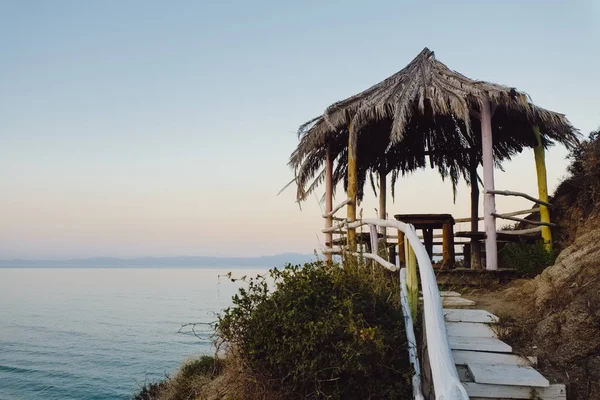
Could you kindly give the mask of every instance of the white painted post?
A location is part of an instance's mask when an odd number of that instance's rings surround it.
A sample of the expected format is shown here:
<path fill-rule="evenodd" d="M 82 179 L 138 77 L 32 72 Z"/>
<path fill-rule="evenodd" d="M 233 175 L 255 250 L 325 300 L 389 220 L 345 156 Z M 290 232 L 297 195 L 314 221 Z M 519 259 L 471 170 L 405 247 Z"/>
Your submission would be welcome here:
<path fill-rule="evenodd" d="M 326 152 L 326 175 L 325 179 L 326 189 L 325 199 L 326 205 L 326 209 L 325 213 L 327 214 L 331 213 L 333 205 L 332 201 L 333 189 L 332 177 L 333 161 L 331 155 L 331 149 L 328 145 Z M 332 232 L 326 232 L 325 239 L 326 243 L 329 243 L 329 248 L 333 247 L 333 236 Z M 333 224 L 333 216 L 327 216 L 325 223 L 325 228 L 331 228 Z M 325 256 L 326 261 L 332 261 L 332 253 L 326 253 Z"/>
<path fill-rule="evenodd" d="M 481 109 L 481 124 L 484 185 L 484 218 L 486 237 L 485 245 L 486 251 L 486 270 L 498 270 L 496 230 L 496 223 L 494 215 L 495 211 L 495 195 L 489 191 L 494 190 L 493 151 L 492 131 L 491 122 L 491 113 L 489 101 L 485 100 L 482 104 Z"/>

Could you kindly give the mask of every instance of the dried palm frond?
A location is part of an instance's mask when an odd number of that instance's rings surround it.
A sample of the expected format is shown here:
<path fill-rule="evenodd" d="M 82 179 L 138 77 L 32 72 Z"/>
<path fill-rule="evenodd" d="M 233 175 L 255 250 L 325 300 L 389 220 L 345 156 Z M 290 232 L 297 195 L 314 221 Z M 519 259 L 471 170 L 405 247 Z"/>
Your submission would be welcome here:
<path fill-rule="evenodd" d="M 470 79 L 451 69 L 436 59 L 433 52 L 425 48 L 415 59 L 399 72 L 366 90 L 345 100 L 339 101 L 328 107 L 323 115 L 312 119 L 301 126 L 298 131 L 300 142 L 290 158 L 289 164 L 295 171 L 298 201 L 303 201 L 323 180 L 322 170 L 328 145 L 337 164 L 334 174 L 334 183 L 344 180 L 344 188 L 347 188 L 346 176 L 347 150 L 349 139 L 348 127 L 352 124 L 353 143 L 357 154 L 359 186 L 358 198 L 362 198 L 363 189 L 367 176 L 385 166 L 387 171 L 392 173 L 392 183 L 400 176 L 426 166 L 427 158 L 431 167 L 437 169 L 443 179 L 449 178 L 455 188 L 462 174 L 469 183 L 468 172 L 472 162 L 481 163 L 481 133 L 478 118 L 483 101 L 488 101 L 494 111 L 492 124 L 495 164 L 500 167 L 502 162 L 521 152 L 526 147 L 532 147 L 536 142 L 531 126 L 539 126 L 545 148 L 555 142 L 560 142 L 569 148 L 578 143 L 579 135 L 564 115 L 546 110 L 531 103 L 528 95 L 506 86 Z"/>

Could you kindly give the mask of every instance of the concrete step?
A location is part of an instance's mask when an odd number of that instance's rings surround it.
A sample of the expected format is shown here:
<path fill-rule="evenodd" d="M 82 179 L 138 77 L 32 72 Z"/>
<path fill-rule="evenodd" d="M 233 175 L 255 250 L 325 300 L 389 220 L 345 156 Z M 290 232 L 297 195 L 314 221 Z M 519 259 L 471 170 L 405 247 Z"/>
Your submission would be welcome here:
<path fill-rule="evenodd" d="M 492 337 L 496 338 L 498 336 L 495 332 L 490 326 L 489 324 L 480 323 L 460 322 L 446 322 L 446 331 L 448 336 L 480 337 Z"/>
<path fill-rule="evenodd" d="M 442 301 L 442 306 L 448 308 L 464 308 L 473 307 L 476 303 L 472 300 L 467 299 L 460 297 L 450 296 L 448 297 L 441 297 Z M 419 301 L 422 302 L 423 298 L 419 296 Z"/>
<path fill-rule="evenodd" d="M 537 357 L 524 357 L 514 354 L 513 354 L 482 352 L 459 350 L 453 350 L 452 354 L 454 361 L 457 365 L 466 365 L 470 363 L 503 364 L 519 366 L 533 366 L 537 365 Z"/>
<path fill-rule="evenodd" d="M 467 366 L 475 383 L 515 386 L 524 386 L 540 388 L 545 388 L 550 386 L 550 382 L 537 371 L 531 367 L 517 366 L 514 365 L 500 364 L 469 363 Z"/>
<path fill-rule="evenodd" d="M 512 353 L 512 347 L 498 339 L 493 337 L 475 337 L 453 336 L 448 336 L 448 340 L 451 350 L 462 350 L 486 352 L 503 353 Z"/>
<path fill-rule="evenodd" d="M 484 384 L 472 382 L 464 382 L 463 384 L 469 396 L 470 400 L 485 400 L 516 399 L 566 400 L 566 389 L 564 384 L 553 384 L 543 388 L 535 388 L 528 386 L 512 386 L 506 385 Z"/>
<path fill-rule="evenodd" d="M 498 317 L 484 310 L 458 309 L 445 309 L 443 310 L 445 319 L 448 322 L 460 322 L 483 323 L 487 323 L 489 324 L 498 322 Z"/>

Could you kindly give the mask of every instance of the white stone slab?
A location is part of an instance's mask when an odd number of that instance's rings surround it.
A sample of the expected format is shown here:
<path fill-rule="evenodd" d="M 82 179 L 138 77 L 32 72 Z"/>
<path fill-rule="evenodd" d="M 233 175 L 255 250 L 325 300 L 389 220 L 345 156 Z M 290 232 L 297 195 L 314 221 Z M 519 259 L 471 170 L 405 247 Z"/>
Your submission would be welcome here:
<path fill-rule="evenodd" d="M 459 293 L 454 291 L 441 291 L 439 292 L 441 297 L 459 297 L 463 296 Z M 419 298 L 422 299 L 422 293 L 423 292 L 419 291 Z"/>
<path fill-rule="evenodd" d="M 463 384 L 471 400 L 478 399 L 531 399 L 533 390 L 540 400 L 566 400 L 566 390 L 565 385 L 559 384 L 553 384 L 546 388 L 535 388 L 523 386 L 515 386 L 482 384 L 471 382 L 464 382 Z"/>
<path fill-rule="evenodd" d="M 448 340 L 451 350 L 463 350 L 487 352 L 510 353 L 512 352 L 512 347 L 496 338 L 484 337 L 474 337 L 452 336 L 448 336 Z"/>
<path fill-rule="evenodd" d="M 497 337 L 497 335 L 492 328 L 488 324 L 480 323 L 452 322 L 446 322 L 446 331 L 448 336 L 454 336 L 477 337 Z"/>
<path fill-rule="evenodd" d="M 444 309 L 445 320 L 449 322 L 462 322 L 485 323 L 494 323 L 498 321 L 498 317 L 484 310 L 455 309 Z"/>
<path fill-rule="evenodd" d="M 442 297 L 442 306 L 445 307 L 451 308 L 458 307 L 471 307 L 475 305 L 475 301 L 467 299 L 460 297 Z"/>
<path fill-rule="evenodd" d="M 544 387 L 549 387 L 549 381 L 533 368 L 502 364 L 494 364 L 468 363 L 467 365 L 475 383 L 517 386 Z"/>
<path fill-rule="evenodd" d="M 452 354 L 454 361 L 457 365 L 465 365 L 469 363 L 500 364 L 519 366 L 526 366 L 524 367 L 535 365 L 533 361 L 537 361 L 535 357 L 523 357 L 513 354 L 497 353 L 481 352 L 475 351 L 453 350 Z"/>
<path fill-rule="evenodd" d="M 441 297 L 461 297 L 461 294 L 457 292 L 453 291 L 441 291 L 440 294 Z"/>

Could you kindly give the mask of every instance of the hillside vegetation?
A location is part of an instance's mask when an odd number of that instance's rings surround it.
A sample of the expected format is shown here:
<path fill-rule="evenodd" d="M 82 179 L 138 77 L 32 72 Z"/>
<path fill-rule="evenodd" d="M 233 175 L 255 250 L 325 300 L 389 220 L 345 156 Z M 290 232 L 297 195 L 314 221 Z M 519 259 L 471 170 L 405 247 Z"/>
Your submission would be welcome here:
<path fill-rule="evenodd" d="M 205 359 L 185 364 L 178 374 L 166 381 L 145 387 L 135 400 L 227 399 L 231 400 L 254 399 L 348 399 L 410 399 L 412 391 L 410 381 L 412 373 L 408 358 L 404 320 L 400 305 L 398 276 L 378 267 L 368 268 L 354 260 L 340 265 L 317 262 L 271 270 L 267 275 L 245 280 L 247 284 L 233 299 L 233 306 L 221 313 L 216 328 L 217 344 L 224 354 L 222 358 Z"/>
<path fill-rule="evenodd" d="M 481 292 L 481 299 L 485 302 L 497 298 L 490 310 L 506 316 L 511 331 L 510 338 L 517 349 L 529 355 L 538 355 L 541 372 L 556 382 L 567 383 L 570 399 L 600 399 L 600 132 L 595 132 L 571 154 L 571 162 L 567 176 L 555 191 L 551 201 L 555 206 L 552 210 L 552 218 L 560 227 L 552 230 L 558 246 L 562 250 L 553 266 L 547 268 L 533 279 L 517 282 L 507 289 L 497 293 Z"/>

